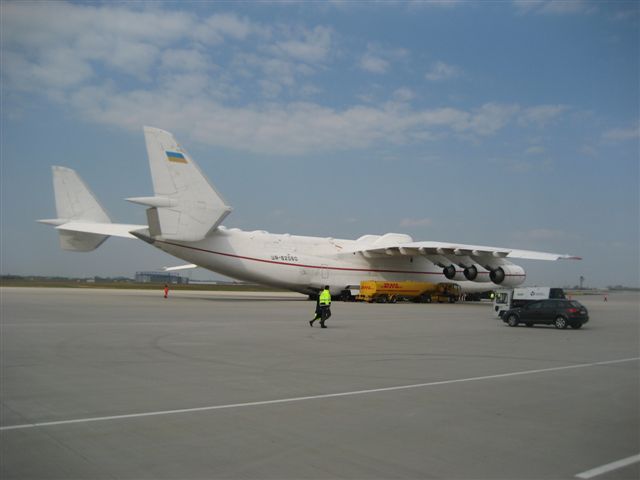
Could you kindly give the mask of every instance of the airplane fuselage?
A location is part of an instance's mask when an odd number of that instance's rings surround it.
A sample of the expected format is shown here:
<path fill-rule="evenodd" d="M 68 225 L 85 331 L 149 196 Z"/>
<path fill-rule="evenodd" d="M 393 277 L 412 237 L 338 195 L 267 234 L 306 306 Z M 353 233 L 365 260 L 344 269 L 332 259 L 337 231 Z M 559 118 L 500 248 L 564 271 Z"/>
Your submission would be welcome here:
<path fill-rule="evenodd" d="M 391 281 L 418 281 L 435 283 L 448 282 L 440 268 L 422 256 L 384 256 L 380 258 L 366 258 L 357 252 L 358 240 L 352 240 L 270 233 L 263 231 L 244 231 L 232 228 L 219 227 L 214 233 L 202 241 L 194 242 L 155 239 L 154 246 L 176 257 L 221 274 L 245 281 L 269 285 L 303 293 L 315 293 L 325 285 L 329 284 L 334 295 L 345 289 L 359 286 L 360 282 L 366 280 Z M 464 291 L 470 292 L 491 289 L 494 284 L 463 281 L 456 281 Z"/>

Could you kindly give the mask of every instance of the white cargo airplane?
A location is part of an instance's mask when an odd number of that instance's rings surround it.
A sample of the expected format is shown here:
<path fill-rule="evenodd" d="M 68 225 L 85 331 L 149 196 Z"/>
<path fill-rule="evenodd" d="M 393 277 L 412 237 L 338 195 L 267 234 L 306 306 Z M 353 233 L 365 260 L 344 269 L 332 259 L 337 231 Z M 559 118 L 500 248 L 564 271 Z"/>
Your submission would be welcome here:
<path fill-rule="evenodd" d="M 74 169 L 52 166 L 57 218 L 38 221 L 56 226 L 62 249 L 74 251 L 90 251 L 96 249 L 110 236 L 141 239 L 170 254 L 191 263 L 174 269 L 201 267 L 238 279 L 287 289 L 308 294 L 316 294 L 323 285 L 330 284 L 332 295 L 345 294 L 364 280 L 400 281 L 408 280 L 438 283 L 446 280 L 458 282 L 464 292 L 490 290 L 497 286 L 517 286 L 525 281 L 525 269 L 512 263 L 511 259 L 555 260 L 580 258 L 568 255 L 433 241 L 415 242 L 406 234 L 365 235 L 355 240 L 275 234 L 260 230 L 248 231 L 220 226 L 221 222 L 232 210 L 209 182 L 189 155 L 176 141 L 171 133 L 157 128 L 145 127 L 144 132 L 155 196 L 126 199 L 146 207 L 148 225 L 114 224 Z"/>

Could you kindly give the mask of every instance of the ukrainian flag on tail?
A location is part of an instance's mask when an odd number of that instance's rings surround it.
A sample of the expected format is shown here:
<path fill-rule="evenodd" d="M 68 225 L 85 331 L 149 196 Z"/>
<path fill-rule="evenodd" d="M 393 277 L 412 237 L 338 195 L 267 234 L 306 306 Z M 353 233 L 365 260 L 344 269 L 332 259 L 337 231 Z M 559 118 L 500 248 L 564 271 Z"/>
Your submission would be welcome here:
<path fill-rule="evenodd" d="M 178 152 L 167 151 L 165 152 L 167 157 L 167 158 L 170 162 L 179 163 L 184 163 L 184 164 L 188 163 L 186 159 L 183 154 Z"/>

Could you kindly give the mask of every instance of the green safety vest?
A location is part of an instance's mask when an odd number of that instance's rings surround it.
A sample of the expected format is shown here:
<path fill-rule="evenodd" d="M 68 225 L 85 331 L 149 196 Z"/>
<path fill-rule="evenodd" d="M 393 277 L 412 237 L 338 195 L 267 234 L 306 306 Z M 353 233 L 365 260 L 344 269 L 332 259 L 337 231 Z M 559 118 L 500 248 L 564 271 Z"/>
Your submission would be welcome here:
<path fill-rule="evenodd" d="M 323 290 L 320 295 L 319 299 L 319 303 L 322 305 L 330 305 L 331 303 L 331 296 L 329 290 Z"/>

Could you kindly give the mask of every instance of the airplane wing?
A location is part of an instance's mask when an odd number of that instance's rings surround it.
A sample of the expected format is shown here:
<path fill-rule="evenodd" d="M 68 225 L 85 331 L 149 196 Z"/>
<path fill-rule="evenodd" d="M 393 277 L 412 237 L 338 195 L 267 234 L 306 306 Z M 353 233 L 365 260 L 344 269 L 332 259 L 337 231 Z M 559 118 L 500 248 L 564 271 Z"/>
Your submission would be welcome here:
<path fill-rule="evenodd" d="M 411 242 L 385 246 L 366 247 L 352 251 L 351 253 L 360 253 L 366 257 L 381 256 L 424 256 L 428 257 L 447 256 L 461 256 L 481 258 L 486 257 L 500 258 L 556 261 L 554 260 L 567 259 L 580 260 L 581 258 L 573 255 L 514 249 L 499 247 L 483 246 L 431 241 Z"/>
<path fill-rule="evenodd" d="M 572 259 L 577 260 L 581 258 L 572 255 L 505 248 L 430 241 L 417 242 L 398 241 L 404 236 L 396 234 L 388 234 L 362 246 L 354 249 L 347 253 L 359 254 L 368 259 L 376 259 L 398 256 L 422 256 L 443 269 L 444 276 L 450 280 L 467 280 L 477 282 L 492 282 L 499 285 L 508 286 L 516 286 L 524 282 L 526 275 L 525 269 L 518 265 L 511 263 L 510 259 L 542 260 L 553 261 L 563 259 Z"/>

